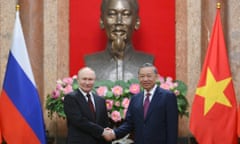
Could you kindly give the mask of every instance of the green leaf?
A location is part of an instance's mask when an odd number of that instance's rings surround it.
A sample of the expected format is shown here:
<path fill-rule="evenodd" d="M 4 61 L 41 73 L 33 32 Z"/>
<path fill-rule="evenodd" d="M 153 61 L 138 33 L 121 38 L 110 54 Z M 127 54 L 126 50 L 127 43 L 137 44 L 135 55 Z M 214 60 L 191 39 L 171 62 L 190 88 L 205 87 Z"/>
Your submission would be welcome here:
<path fill-rule="evenodd" d="M 72 86 L 73 90 L 77 90 L 79 87 L 79 85 L 77 79 L 73 79 L 73 83 Z"/>

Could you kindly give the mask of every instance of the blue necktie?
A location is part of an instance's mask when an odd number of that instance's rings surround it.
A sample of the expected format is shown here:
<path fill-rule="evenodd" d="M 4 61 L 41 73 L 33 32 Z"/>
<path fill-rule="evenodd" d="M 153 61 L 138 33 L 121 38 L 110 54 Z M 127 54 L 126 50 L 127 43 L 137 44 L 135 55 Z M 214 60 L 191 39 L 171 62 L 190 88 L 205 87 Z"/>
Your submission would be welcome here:
<path fill-rule="evenodd" d="M 144 105 L 144 120 L 146 117 L 147 113 L 150 101 L 149 98 L 149 96 L 152 94 L 148 93 L 147 92 L 146 97 L 144 103 L 143 107 Z"/>

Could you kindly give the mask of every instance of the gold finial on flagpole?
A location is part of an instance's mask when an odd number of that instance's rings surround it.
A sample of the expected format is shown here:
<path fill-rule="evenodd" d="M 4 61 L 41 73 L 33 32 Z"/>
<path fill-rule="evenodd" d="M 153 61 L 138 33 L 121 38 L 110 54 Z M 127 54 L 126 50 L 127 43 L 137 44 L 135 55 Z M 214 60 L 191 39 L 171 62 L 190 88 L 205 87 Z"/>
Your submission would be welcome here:
<path fill-rule="evenodd" d="M 217 9 L 220 9 L 221 7 L 221 3 L 219 1 L 217 4 Z"/>
<path fill-rule="evenodd" d="M 18 3 L 16 6 L 16 11 L 19 11 L 20 7 L 20 5 Z"/>

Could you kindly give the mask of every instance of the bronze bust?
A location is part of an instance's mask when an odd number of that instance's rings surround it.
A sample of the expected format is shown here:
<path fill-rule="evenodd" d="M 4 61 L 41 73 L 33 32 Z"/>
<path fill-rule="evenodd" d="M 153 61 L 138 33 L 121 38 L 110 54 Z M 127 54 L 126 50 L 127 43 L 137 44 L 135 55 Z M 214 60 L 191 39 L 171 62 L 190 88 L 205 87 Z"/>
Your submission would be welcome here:
<path fill-rule="evenodd" d="M 140 25 L 140 19 L 138 13 L 138 4 L 137 0 L 102 0 L 100 25 L 102 29 L 105 29 L 108 39 L 106 48 L 104 51 L 85 56 L 85 61 L 86 65 L 94 69 L 97 76 L 97 80 L 105 79 L 112 80 L 127 80 L 133 78 L 137 78 L 137 72 L 139 66 L 145 63 L 153 63 L 153 56 L 139 51 L 136 51 L 133 46 L 131 38 L 134 31 L 138 29 Z"/>

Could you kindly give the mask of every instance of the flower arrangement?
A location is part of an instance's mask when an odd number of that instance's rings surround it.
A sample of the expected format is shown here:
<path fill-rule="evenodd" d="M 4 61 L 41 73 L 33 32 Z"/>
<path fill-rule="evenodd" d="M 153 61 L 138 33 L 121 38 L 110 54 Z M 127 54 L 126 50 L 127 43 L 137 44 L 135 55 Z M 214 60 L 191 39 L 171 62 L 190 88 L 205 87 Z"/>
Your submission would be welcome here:
<path fill-rule="evenodd" d="M 46 106 L 47 111 L 48 109 L 48 118 L 49 116 L 51 120 L 55 112 L 60 118 L 65 118 L 66 116 L 64 112 L 63 103 L 65 94 L 66 94 L 73 91 L 73 90 L 78 89 L 79 85 L 78 87 L 77 76 L 75 75 L 72 77 L 67 77 L 62 79 L 62 80 L 60 79 L 56 81 L 56 86 L 52 93 L 47 95 Z"/>
<path fill-rule="evenodd" d="M 114 82 L 107 80 L 100 81 L 96 82 L 95 86 L 95 90 L 98 95 L 103 97 L 106 99 L 106 103 L 107 109 L 109 113 L 109 116 L 113 122 L 117 123 L 122 121 L 125 118 L 127 109 L 130 101 L 131 96 L 140 92 L 141 88 L 142 89 L 137 79 L 131 79 L 126 82 L 121 80 L 116 81 Z M 177 99 L 178 110 L 180 117 L 184 116 L 184 115 L 188 117 L 188 106 L 189 106 L 188 102 L 186 98 L 187 87 L 183 82 L 179 80 L 175 80 L 175 81 L 170 77 L 165 77 L 159 76 L 159 81 L 158 79 L 157 83 L 161 88 L 166 89 L 171 91 L 176 95 Z"/>
<path fill-rule="evenodd" d="M 118 123 L 116 122 L 120 122 L 125 118 L 127 109 L 129 105 L 131 96 L 140 92 L 141 87 L 140 86 L 138 80 L 134 79 L 131 79 L 126 82 L 122 80 L 118 80 L 114 82 L 109 80 L 96 81 L 94 89 L 95 91 L 99 96 L 106 98 L 106 106 L 109 113 L 109 116 L 113 122 Z"/>
<path fill-rule="evenodd" d="M 121 122 L 125 118 L 127 109 L 129 105 L 131 97 L 135 94 L 139 93 L 142 89 L 137 79 L 132 79 L 125 82 L 121 80 L 115 81 L 106 80 L 96 81 L 94 87 L 94 92 L 100 96 L 106 99 L 106 106 L 109 113 L 109 118 L 115 123 Z M 56 82 L 56 87 L 51 94 L 47 94 L 46 108 L 48 111 L 48 117 L 52 118 L 53 114 L 56 113 L 59 117 L 64 118 L 66 117 L 63 108 L 64 95 L 78 88 L 77 77 L 73 76 L 74 77 L 67 77 L 63 79 Z M 176 80 L 175 81 L 170 77 L 165 77 L 159 76 L 157 83 L 161 88 L 169 90 L 175 93 L 177 100 L 178 110 L 180 117 L 184 116 L 184 115 L 188 117 L 188 108 L 189 104 L 186 98 L 187 87 L 182 81 Z"/>

